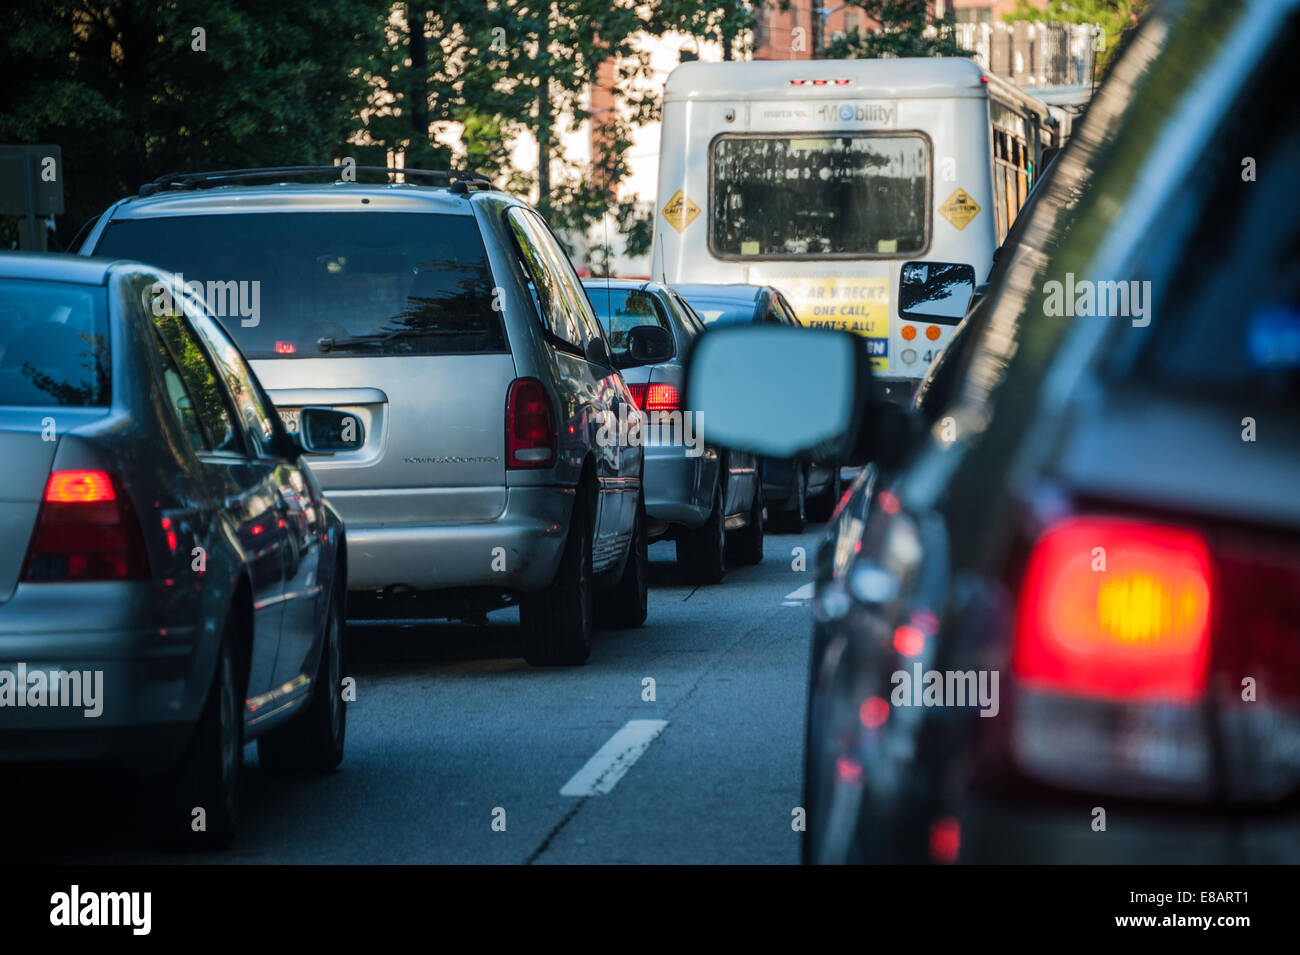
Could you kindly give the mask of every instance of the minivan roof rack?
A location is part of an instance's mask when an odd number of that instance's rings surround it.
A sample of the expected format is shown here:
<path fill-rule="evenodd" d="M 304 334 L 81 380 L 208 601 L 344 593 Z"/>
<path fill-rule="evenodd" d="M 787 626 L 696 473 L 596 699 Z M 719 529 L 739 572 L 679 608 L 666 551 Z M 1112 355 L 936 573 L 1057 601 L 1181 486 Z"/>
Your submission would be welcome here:
<path fill-rule="evenodd" d="M 336 165 L 302 165 L 185 173 L 169 173 L 141 186 L 138 195 L 144 197 L 165 191 L 197 189 L 243 182 L 329 175 L 337 178 L 343 167 Z M 438 180 L 448 185 L 454 193 L 468 193 L 471 188 L 494 189 L 490 179 L 477 172 L 461 170 L 433 170 L 372 166 L 354 166 L 355 172 L 374 175 L 383 174 Z"/>

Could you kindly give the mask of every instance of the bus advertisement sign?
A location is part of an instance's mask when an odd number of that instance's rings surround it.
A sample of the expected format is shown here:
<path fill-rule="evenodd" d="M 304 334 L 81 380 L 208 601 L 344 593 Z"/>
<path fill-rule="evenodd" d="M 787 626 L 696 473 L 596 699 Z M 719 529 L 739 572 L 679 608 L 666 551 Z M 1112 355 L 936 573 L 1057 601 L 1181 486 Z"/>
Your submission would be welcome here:
<path fill-rule="evenodd" d="M 889 279 L 884 277 L 844 278 L 806 277 L 786 277 L 772 280 L 772 284 L 781 289 L 792 306 L 799 321 L 805 326 L 850 331 L 867 339 L 873 370 L 885 370 L 888 366 L 888 344 L 890 313 L 890 296 Z"/>

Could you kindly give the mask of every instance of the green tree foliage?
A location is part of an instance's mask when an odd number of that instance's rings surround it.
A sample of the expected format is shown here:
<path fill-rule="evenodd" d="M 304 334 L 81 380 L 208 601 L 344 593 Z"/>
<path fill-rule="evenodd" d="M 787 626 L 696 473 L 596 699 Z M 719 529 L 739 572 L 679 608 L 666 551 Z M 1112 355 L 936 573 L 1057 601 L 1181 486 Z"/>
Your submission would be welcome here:
<path fill-rule="evenodd" d="M 625 156 L 635 127 L 658 117 L 659 88 L 651 82 L 649 56 L 638 46 L 638 34 L 654 36 L 675 30 L 730 44 L 755 22 L 752 7 L 721 3 L 714 6 L 694 0 L 490 0 L 486 3 L 445 5 L 441 10 L 422 12 L 407 3 L 386 47 L 371 60 L 375 109 L 366 119 L 370 140 L 407 151 L 408 162 L 439 134 L 439 124 L 459 123 L 468 165 L 516 192 L 538 191 L 540 209 L 562 234 L 581 234 L 609 212 L 632 255 L 648 251 L 652 220 L 633 201 L 613 199 L 629 171 Z M 603 146 L 592 163 L 578 164 L 560 150 L 561 136 L 591 121 Z M 616 63 L 614 104 L 593 116 L 588 95 L 604 62 Z M 538 143 L 537 155 L 525 164 L 537 174 L 521 172 L 507 145 L 524 132 Z M 596 250 L 597 267 L 608 261 L 613 237 Z M 408 121 L 412 114 L 428 118 L 422 124 Z M 424 25 L 424 45 L 419 42 L 419 26 Z"/>
<path fill-rule="evenodd" d="M 869 20 L 881 25 L 879 29 L 861 30 L 854 28 L 832 42 L 826 52 L 827 58 L 858 58 L 944 56 L 969 56 L 969 52 L 957 44 L 950 25 L 945 23 L 931 24 L 926 0 L 852 0 L 851 5 L 861 9 Z"/>
<path fill-rule="evenodd" d="M 1098 55 L 1099 76 L 1107 68 L 1122 36 L 1136 25 L 1147 0 L 1049 0 L 1045 9 L 1039 9 L 1025 0 L 1018 0 L 1016 9 L 1002 18 L 1007 21 L 1017 20 L 1099 24 L 1105 32 L 1104 45 Z"/>
<path fill-rule="evenodd" d="M 59 239 L 65 243 L 85 220 L 150 179 L 174 171 L 312 162 L 330 163 L 359 124 L 358 114 L 365 97 L 364 52 L 374 45 L 389 4 L 366 0 L 115 0 L 10 0 L 0 41 L 0 61 L 5 63 L 6 82 L 0 85 L 0 141 L 16 143 L 52 142 L 63 146 L 66 213 L 59 224 Z"/>

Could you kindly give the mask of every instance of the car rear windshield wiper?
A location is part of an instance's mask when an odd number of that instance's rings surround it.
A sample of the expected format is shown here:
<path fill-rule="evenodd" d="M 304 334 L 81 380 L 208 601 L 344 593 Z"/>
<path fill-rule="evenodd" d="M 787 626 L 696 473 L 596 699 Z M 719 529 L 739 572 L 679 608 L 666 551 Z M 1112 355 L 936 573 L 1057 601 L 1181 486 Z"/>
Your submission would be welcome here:
<path fill-rule="evenodd" d="M 317 346 L 320 351 L 327 353 L 331 351 L 355 348 L 377 348 L 399 339 L 408 338 L 440 337 L 482 334 L 480 329 L 412 329 L 397 329 L 390 332 L 340 337 L 326 337 L 318 339 Z"/>

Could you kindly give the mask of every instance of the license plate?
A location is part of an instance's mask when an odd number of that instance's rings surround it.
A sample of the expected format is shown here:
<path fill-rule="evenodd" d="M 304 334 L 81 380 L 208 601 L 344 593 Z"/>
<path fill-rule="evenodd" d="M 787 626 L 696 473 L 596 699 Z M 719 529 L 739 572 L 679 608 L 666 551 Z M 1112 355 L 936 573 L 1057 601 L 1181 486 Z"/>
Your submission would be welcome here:
<path fill-rule="evenodd" d="M 300 415 L 301 409 L 282 409 L 277 409 L 283 424 L 286 430 L 291 433 L 298 433 L 300 424 Z"/>

